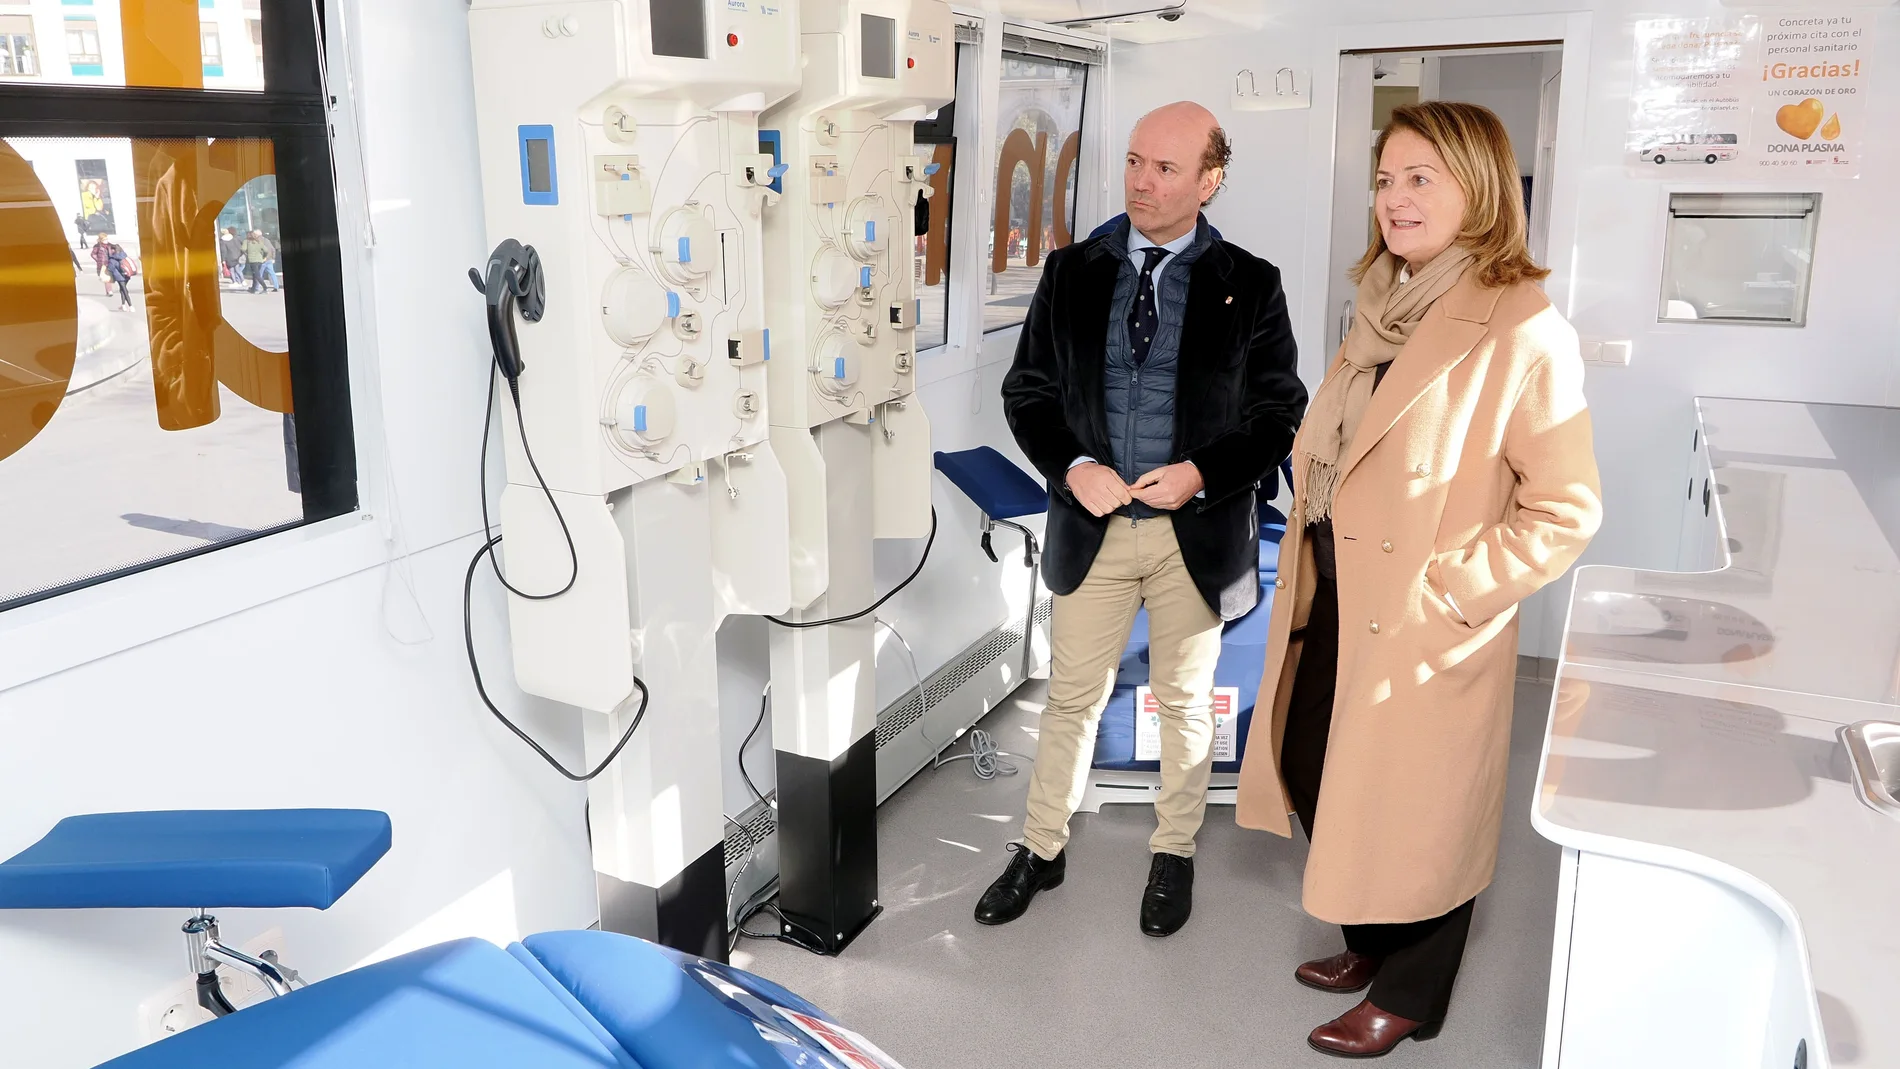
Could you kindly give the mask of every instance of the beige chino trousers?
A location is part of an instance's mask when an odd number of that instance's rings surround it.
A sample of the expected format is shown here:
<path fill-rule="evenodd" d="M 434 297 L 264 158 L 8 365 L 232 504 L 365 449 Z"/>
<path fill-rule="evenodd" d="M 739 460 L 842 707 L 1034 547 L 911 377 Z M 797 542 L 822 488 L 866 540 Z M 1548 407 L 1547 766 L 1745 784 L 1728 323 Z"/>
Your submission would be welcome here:
<path fill-rule="evenodd" d="M 1180 554 L 1170 515 L 1136 521 L 1115 515 L 1087 577 L 1074 593 L 1053 598 L 1051 629 L 1052 663 L 1047 705 L 1041 716 L 1038 751 L 1028 797 L 1024 841 L 1039 857 L 1050 861 L 1067 845 L 1070 818 L 1083 797 L 1097 730 L 1138 608 L 1147 608 L 1150 634 L 1150 685 L 1160 710 L 1162 788 L 1155 805 L 1159 825 L 1149 844 L 1154 852 L 1193 857 L 1195 836 L 1204 818 L 1212 762 L 1214 669 L 1219 655 L 1222 621 L 1197 590 Z"/>

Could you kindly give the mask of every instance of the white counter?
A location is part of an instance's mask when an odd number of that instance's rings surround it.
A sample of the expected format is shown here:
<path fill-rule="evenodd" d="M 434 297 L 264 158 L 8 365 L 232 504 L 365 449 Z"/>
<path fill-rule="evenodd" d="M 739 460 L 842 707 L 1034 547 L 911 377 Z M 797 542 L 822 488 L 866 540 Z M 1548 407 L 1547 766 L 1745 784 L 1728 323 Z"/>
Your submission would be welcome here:
<path fill-rule="evenodd" d="M 1579 571 L 1532 822 L 1541 833 L 1565 847 L 1545 1065 L 1571 1069 L 1616 1065 L 1790 1067 L 1805 1044 L 1807 1067 L 1900 1067 L 1900 822 L 1863 805 L 1852 788 L 1839 727 L 1861 720 L 1900 720 L 1900 410 L 1705 399 L 1693 437 L 1700 470 L 1685 494 L 1684 563 L 1715 563 L 1721 570 L 1691 574 L 1588 567 Z M 1700 524 L 1702 480 L 1709 486 L 1707 522 Z"/>

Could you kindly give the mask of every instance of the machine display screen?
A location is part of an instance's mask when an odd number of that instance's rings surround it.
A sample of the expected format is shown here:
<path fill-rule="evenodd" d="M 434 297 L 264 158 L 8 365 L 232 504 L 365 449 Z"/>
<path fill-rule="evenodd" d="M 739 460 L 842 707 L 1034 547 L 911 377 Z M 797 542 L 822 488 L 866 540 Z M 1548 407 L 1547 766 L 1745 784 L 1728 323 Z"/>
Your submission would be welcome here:
<path fill-rule="evenodd" d="M 529 192 L 545 194 L 553 192 L 550 158 L 549 140 L 532 138 L 524 141 L 527 161 L 527 187 Z"/>
<path fill-rule="evenodd" d="M 862 76 L 867 77 L 896 78 L 896 20 L 870 14 L 861 14 L 862 56 Z"/>
<path fill-rule="evenodd" d="M 648 0 L 654 53 L 661 56 L 697 59 L 707 59 L 707 42 L 705 0 Z"/>

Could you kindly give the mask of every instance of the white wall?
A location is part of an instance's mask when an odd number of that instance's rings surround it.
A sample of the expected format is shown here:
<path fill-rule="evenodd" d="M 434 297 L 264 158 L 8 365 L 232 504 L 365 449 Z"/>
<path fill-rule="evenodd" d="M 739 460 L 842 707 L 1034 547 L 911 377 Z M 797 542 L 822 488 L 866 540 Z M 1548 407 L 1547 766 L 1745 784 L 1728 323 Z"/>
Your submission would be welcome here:
<path fill-rule="evenodd" d="M 1554 254 L 1553 300 L 1586 340 L 1631 339 L 1635 358 L 1630 367 L 1591 365 L 1588 381 L 1606 500 L 1605 525 L 1585 560 L 1648 567 L 1672 566 L 1690 442 L 1691 399 L 1698 394 L 1900 405 L 1900 313 L 1892 295 L 1892 252 L 1900 242 L 1900 220 L 1886 205 L 1900 177 L 1900 145 L 1890 138 L 1870 145 L 1860 179 L 1810 182 L 1825 195 L 1808 325 L 1804 330 L 1657 324 L 1655 315 L 1668 191 L 1787 186 L 1633 177 L 1624 163 L 1634 19 L 1621 3 L 1524 0 L 1519 12 L 1589 10 L 1588 68 L 1564 71 L 1565 91 L 1583 90 L 1581 152 L 1556 163 L 1576 191 L 1575 247 Z M 1331 24 L 1332 12 L 1290 13 L 1270 31 L 1116 50 L 1115 129 L 1122 131 L 1157 101 L 1187 97 L 1210 103 L 1237 143 L 1228 192 L 1208 214 L 1228 236 L 1282 267 L 1302 347 L 1302 373 L 1314 385 L 1329 354 L 1316 352 L 1323 329 L 1309 297 L 1326 282 L 1307 266 L 1325 253 L 1328 191 L 1313 182 L 1312 146 L 1330 143 L 1336 86 L 1315 73 L 1315 107 L 1306 111 L 1236 112 L 1226 105 L 1237 69 L 1289 66 L 1331 73 L 1340 47 L 1359 47 L 1380 22 L 1411 23 L 1426 17 L 1416 5 L 1387 0 L 1362 0 L 1343 10 L 1349 22 Z M 1415 45 L 1525 39 L 1492 18 L 1421 26 Z M 1527 652 L 1555 655 L 1564 598 L 1542 597 L 1526 624 Z M 1900 130 L 1900 79 L 1889 75 L 1875 79 L 1868 122 Z M 1729 11 L 1712 0 L 1657 0 L 1641 17 L 1720 15 Z M 1890 8 L 1879 13 L 1878 39 L 1892 43 L 1900 33 L 1900 13 Z M 1877 61 L 1892 69 L 1900 62 L 1887 48 Z"/>

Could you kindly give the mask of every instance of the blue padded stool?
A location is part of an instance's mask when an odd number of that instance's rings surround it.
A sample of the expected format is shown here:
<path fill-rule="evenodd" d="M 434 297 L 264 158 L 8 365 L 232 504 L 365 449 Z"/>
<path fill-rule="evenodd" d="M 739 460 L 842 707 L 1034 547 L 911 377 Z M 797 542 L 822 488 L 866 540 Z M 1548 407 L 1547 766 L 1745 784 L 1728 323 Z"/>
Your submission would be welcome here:
<path fill-rule="evenodd" d="M 991 532 L 998 525 L 1020 532 L 1024 540 L 1024 564 L 1029 570 L 1028 604 L 1030 621 L 1025 632 L 1019 678 L 1027 679 L 1033 667 L 1033 642 L 1039 590 L 1039 552 L 1036 534 L 1013 518 L 1046 513 L 1048 506 L 1048 490 L 993 447 L 981 446 L 961 451 L 935 453 L 935 467 L 980 509 L 980 546 L 992 562 L 999 561 L 992 547 Z"/>
<path fill-rule="evenodd" d="M 257 959 L 222 944 L 210 907 L 329 908 L 367 873 L 391 846 L 391 822 L 386 814 L 372 810 L 169 811 L 92 814 L 61 819 L 43 838 L 0 865 L 0 909 L 177 908 L 195 910 L 181 928 L 198 975 L 197 1001 L 219 1017 L 235 1011 L 222 989 L 217 970 L 221 965 L 254 975 L 274 997 L 288 995 L 298 980 L 276 962 Z"/>

